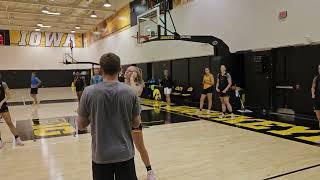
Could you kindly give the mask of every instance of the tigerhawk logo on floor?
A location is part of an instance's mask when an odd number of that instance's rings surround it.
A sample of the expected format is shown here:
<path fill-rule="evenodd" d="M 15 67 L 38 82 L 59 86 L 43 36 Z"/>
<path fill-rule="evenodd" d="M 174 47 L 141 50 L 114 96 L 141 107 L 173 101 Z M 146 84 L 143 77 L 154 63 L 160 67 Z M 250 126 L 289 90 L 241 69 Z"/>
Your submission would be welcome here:
<path fill-rule="evenodd" d="M 302 126 L 274 121 L 245 116 L 237 115 L 235 119 L 227 118 L 229 117 L 223 118 L 219 118 L 222 112 L 213 111 L 209 113 L 204 112 L 200 114 L 198 108 L 191 107 L 187 106 L 166 106 L 166 104 L 162 102 L 151 100 L 146 99 L 142 99 L 141 103 L 146 106 L 154 106 L 154 104 L 158 104 L 163 112 L 165 111 L 182 115 L 189 116 L 228 125 L 233 126 L 266 134 L 283 138 L 305 143 L 314 145 L 318 145 L 320 141 L 320 130 L 314 130 L 309 127 Z"/>

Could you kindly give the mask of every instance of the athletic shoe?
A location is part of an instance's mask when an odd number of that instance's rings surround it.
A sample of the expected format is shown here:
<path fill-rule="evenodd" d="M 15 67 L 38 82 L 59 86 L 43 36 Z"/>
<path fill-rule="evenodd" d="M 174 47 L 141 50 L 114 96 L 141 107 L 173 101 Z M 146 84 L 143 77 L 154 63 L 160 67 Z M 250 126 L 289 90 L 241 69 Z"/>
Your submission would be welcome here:
<path fill-rule="evenodd" d="M 225 114 L 223 114 L 219 116 L 220 119 L 225 118 Z"/>
<path fill-rule="evenodd" d="M 211 110 L 207 110 L 207 114 L 209 114 L 213 112 Z"/>
<path fill-rule="evenodd" d="M 2 149 L 5 145 L 1 140 L 0 143 L 0 149 Z"/>
<path fill-rule="evenodd" d="M 23 142 L 21 141 L 20 137 L 15 140 L 15 144 L 19 146 L 24 146 Z"/>
<path fill-rule="evenodd" d="M 147 180 L 156 180 L 156 178 L 154 172 L 151 170 L 147 172 Z"/>
<path fill-rule="evenodd" d="M 235 115 L 233 114 L 232 113 L 230 118 L 232 119 L 235 119 Z"/>

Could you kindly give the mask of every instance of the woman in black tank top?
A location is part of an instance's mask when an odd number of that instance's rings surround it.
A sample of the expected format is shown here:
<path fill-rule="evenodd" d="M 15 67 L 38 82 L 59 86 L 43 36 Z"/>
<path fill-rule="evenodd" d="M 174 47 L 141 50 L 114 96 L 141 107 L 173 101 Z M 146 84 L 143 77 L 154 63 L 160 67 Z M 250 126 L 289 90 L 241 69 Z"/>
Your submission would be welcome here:
<path fill-rule="evenodd" d="M 317 118 L 319 122 L 319 129 L 320 127 L 320 65 L 318 65 L 318 76 L 316 76 L 313 80 L 311 91 L 312 97 L 314 108 L 314 110 L 316 114 Z"/>
<path fill-rule="evenodd" d="M 231 115 L 232 120 L 234 117 L 233 113 L 232 112 L 232 107 L 229 101 L 229 90 L 232 84 L 232 80 L 230 74 L 226 72 L 226 68 L 225 65 L 221 65 L 220 70 L 220 72 L 217 77 L 216 91 L 217 91 L 220 98 L 221 103 L 222 107 L 222 110 L 223 114 L 219 117 L 224 119 L 227 108 L 228 110 Z"/>
<path fill-rule="evenodd" d="M 81 77 L 81 75 L 80 71 L 76 71 L 74 80 L 74 84 L 76 88 L 76 89 L 77 96 L 79 103 L 83 92 L 86 85 L 84 78 Z"/>
<path fill-rule="evenodd" d="M 9 110 L 7 104 L 8 99 L 9 101 L 10 95 L 9 88 L 7 84 L 3 81 L 2 82 L 2 77 L 0 73 L 0 117 L 2 117 L 6 123 L 10 130 L 13 135 L 14 135 L 15 139 L 15 144 L 21 146 L 23 146 L 24 145 L 20 138 L 16 128 L 12 122 L 12 121 Z M 0 148 L 1 150 L 4 146 L 4 142 L 3 144 L 1 137 L 1 132 L 0 134 Z"/>

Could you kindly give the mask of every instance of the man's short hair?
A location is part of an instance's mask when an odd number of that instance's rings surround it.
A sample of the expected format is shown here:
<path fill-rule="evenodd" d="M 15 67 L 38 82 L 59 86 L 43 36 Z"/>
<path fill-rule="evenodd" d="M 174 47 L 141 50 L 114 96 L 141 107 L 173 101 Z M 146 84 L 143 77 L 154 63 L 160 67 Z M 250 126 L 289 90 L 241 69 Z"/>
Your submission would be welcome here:
<path fill-rule="evenodd" d="M 120 57 L 113 53 L 109 53 L 102 55 L 100 59 L 100 65 L 103 72 L 108 75 L 114 75 L 120 72 L 121 68 L 121 66 Z"/>

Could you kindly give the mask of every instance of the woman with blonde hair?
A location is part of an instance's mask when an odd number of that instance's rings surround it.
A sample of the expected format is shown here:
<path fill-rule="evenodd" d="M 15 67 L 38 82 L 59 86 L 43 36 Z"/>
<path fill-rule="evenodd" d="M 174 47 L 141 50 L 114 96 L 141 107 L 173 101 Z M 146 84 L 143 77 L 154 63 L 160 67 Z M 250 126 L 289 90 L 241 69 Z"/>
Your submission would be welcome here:
<path fill-rule="evenodd" d="M 156 180 L 153 170 L 152 170 L 148 152 L 145 146 L 143 136 L 142 125 L 140 124 L 139 128 L 132 129 L 132 135 L 135 146 L 139 152 L 142 160 L 144 163 L 147 170 L 147 180 Z M 140 98 L 144 87 L 144 82 L 143 78 L 142 71 L 140 68 L 133 66 L 129 66 L 131 67 L 128 67 L 125 73 L 125 83 L 131 86 Z"/>
<path fill-rule="evenodd" d="M 205 74 L 203 76 L 202 86 L 202 90 L 200 100 L 200 113 L 203 110 L 204 102 L 207 97 L 208 100 L 208 113 L 210 113 L 212 106 L 213 99 L 213 95 L 214 77 L 212 73 L 211 73 L 209 68 L 205 68 Z"/>

